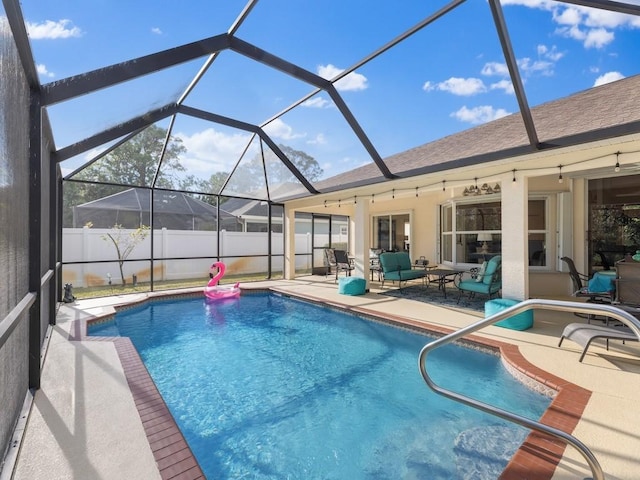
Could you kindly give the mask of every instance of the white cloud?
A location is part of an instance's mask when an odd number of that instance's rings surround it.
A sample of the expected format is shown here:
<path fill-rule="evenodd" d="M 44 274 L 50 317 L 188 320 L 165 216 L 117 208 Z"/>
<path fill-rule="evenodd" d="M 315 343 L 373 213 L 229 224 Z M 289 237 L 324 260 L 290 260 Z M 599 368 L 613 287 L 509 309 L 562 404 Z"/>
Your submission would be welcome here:
<path fill-rule="evenodd" d="M 495 109 L 491 106 L 480 106 L 469 109 L 465 105 L 457 111 L 450 114 L 450 116 L 464 122 L 474 124 L 479 124 L 488 122 L 505 116 L 510 113 L 503 109 Z"/>
<path fill-rule="evenodd" d="M 302 103 L 301 106 L 311 108 L 327 108 L 332 107 L 334 103 L 320 96 L 316 96 Z"/>
<path fill-rule="evenodd" d="M 508 66 L 504 63 L 494 62 L 487 62 L 483 67 L 480 74 L 487 76 L 492 76 L 496 75 L 505 77 L 509 76 Z"/>
<path fill-rule="evenodd" d="M 479 78 L 464 78 L 452 77 L 447 80 L 436 84 L 431 84 L 431 82 L 426 82 L 423 87 L 424 91 L 429 91 L 435 89 L 448 92 L 460 96 L 470 96 L 486 92 L 487 89 L 484 83 Z"/>
<path fill-rule="evenodd" d="M 493 90 L 502 90 L 507 94 L 514 94 L 514 88 L 512 82 L 509 80 L 504 79 L 490 85 L 490 89 Z"/>
<path fill-rule="evenodd" d="M 230 171 L 241 156 L 251 138 L 250 134 L 240 133 L 229 135 L 210 127 L 202 131 L 189 135 L 179 133 L 175 136 L 181 139 L 188 152 L 179 159 L 187 171 L 194 173 L 210 173 L 214 171 Z"/>
<path fill-rule="evenodd" d="M 564 57 L 564 53 L 557 50 L 557 46 L 555 44 L 550 48 L 543 44 L 537 46 L 538 55 L 549 60 L 553 62 L 557 62 Z"/>
<path fill-rule="evenodd" d="M 640 17 L 606 10 L 573 5 L 562 4 L 546 0 L 502 0 L 502 5 L 519 5 L 551 12 L 553 21 L 559 25 L 556 33 L 581 42 L 585 48 L 602 48 L 615 40 L 614 30 L 620 28 L 640 28 Z M 638 5 L 637 1 L 631 3 Z"/>
<path fill-rule="evenodd" d="M 36 23 L 26 22 L 26 27 L 30 38 L 34 40 L 43 39 L 54 39 L 78 37 L 82 36 L 82 31 L 77 27 L 73 26 L 71 20 L 63 19 L 56 22 L 48 20 L 43 23 Z"/>
<path fill-rule="evenodd" d="M 335 88 L 339 91 L 358 91 L 368 89 L 367 81 L 368 82 L 367 78 L 363 75 L 359 74 L 355 72 L 351 72 L 334 84 Z M 330 81 L 345 70 L 341 69 L 331 64 L 318 67 L 318 75 Z"/>
<path fill-rule="evenodd" d="M 44 77 L 51 78 L 55 77 L 55 75 L 53 72 L 49 72 L 44 64 L 37 64 L 36 67 L 38 74 Z"/>
<path fill-rule="evenodd" d="M 307 144 L 318 145 L 322 145 L 327 143 L 327 141 L 323 133 L 320 133 L 316 135 L 316 137 L 307 141 Z"/>
<path fill-rule="evenodd" d="M 154 27 L 150 29 L 153 34 L 162 35 L 162 33 L 163 33 L 161 29 L 157 27 Z"/>
<path fill-rule="evenodd" d="M 539 59 L 535 61 L 528 57 L 517 59 L 517 63 L 521 73 L 527 76 L 535 74 L 550 76 L 554 74 L 555 63 L 564 57 L 564 53 L 559 51 L 554 44 L 550 49 L 547 45 L 540 44 L 536 48 Z M 485 76 L 500 76 L 505 78 L 509 77 L 508 67 L 505 63 L 495 62 L 487 62 L 481 70 L 481 74 Z M 493 84 L 490 88 L 501 88 L 506 85 L 502 82 L 498 82 L 498 84 Z M 508 93 L 512 93 L 506 89 L 504 90 Z"/>
<path fill-rule="evenodd" d="M 532 61 L 529 57 L 525 57 L 517 60 L 518 65 L 521 71 L 525 74 L 532 75 L 530 74 L 538 73 L 545 76 L 549 76 L 553 75 L 554 71 L 554 64 L 551 62 L 543 60 Z"/>
<path fill-rule="evenodd" d="M 285 140 L 290 140 L 306 136 L 306 134 L 295 134 L 292 127 L 284 122 L 279 118 L 277 118 L 264 127 L 264 131 L 272 138 L 277 138 Z"/>
<path fill-rule="evenodd" d="M 601 75 L 596 79 L 594 83 L 594 87 L 602 85 L 625 78 L 621 73 L 616 71 L 611 71 L 613 72 L 608 72 Z"/>
<path fill-rule="evenodd" d="M 603 28 L 598 28 L 589 30 L 584 41 L 585 48 L 589 48 L 593 47 L 598 49 L 603 47 L 612 42 L 615 38 L 614 33 L 607 30 Z"/>

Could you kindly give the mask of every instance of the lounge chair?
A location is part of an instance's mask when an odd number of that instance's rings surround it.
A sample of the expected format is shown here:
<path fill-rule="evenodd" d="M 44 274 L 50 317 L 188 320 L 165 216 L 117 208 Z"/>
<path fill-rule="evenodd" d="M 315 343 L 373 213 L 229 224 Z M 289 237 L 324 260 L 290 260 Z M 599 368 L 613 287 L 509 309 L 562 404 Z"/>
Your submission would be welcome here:
<path fill-rule="evenodd" d="M 612 327 L 579 323 L 571 323 L 566 326 L 559 341 L 559 348 L 565 338 L 573 341 L 584 348 L 578 362 L 582 361 L 591 343 L 597 339 L 605 339 L 606 343 L 606 349 L 609 350 L 609 340 L 636 341 L 640 340 L 629 327 Z"/>

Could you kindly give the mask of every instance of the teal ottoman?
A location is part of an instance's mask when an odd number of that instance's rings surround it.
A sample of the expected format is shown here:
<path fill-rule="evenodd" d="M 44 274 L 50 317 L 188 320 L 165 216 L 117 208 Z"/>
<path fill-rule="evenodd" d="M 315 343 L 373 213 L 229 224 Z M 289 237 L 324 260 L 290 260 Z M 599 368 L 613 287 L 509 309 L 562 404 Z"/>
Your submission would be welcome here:
<path fill-rule="evenodd" d="M 494 325 L 515 330 L 527 330 L 533 326 L 533 311 L 529 310 L 515 315 L 511 317 L 496 323 Z M 485 319 L 501 311 L 520 303 L 518 300 L 515 300 L 503 298 L 504 299 L 495 299 L 485 302 Z"/>
<path fill-rule="evenodd" d="M 365 294 L 366 286 L 366 282 L 364 278 L 356 277 L 345 277 L 339 279 L 339 286 L 338 293 L 346 295 L 361 295 Z"/>

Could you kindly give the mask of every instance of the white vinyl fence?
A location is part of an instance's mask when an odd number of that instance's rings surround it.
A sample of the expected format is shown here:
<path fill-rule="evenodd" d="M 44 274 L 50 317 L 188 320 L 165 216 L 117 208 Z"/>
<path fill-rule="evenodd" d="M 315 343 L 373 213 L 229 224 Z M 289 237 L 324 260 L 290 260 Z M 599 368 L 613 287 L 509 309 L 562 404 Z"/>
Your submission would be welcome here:
<path fill-rule="evenodd" d="M 116 235 L 116 231 L 111 229 L 83 228 L 63 228 L 62 251 L 62 262 L 108 262 L 63 265 L 63 282 L 79 287 L 106 285 L 111 278 L 112 284 L 121 284 L 117 252 L 113 242 L 105 236 L 109 233 Z M 154 258 L 205 257 L 176 260 L 157 260 L 153 261 L 154 281 L 208 278 L 209 268 L 218 256 L 217 241 L 217 231 L 191 231 L 162 229 L 154 232 L 153 238 Z M 250 274 L 267 272 L 268 262 L 268 232 L 228 232 L 224 230 L 220 232 L 220 253 L 229 274 Z M 123 267 L 125 279 L 129 284 L 135 274 L 139 282 L 150 281 L 151 234 L 150 234 L 132 250 Z M 310 254 L 296 256 L 296 270 L 311 269 L 311 234 L 296 234 L 295 247 L 296 254 Z M 272 233 L 272 255 L 283 255 L 283 233 Z M 281 256 L 273 258 L 272 267 L 274 272 L 283 270 L 284 262 Z M 123 229 L 119 232 L 122 239 L 127 239 L 132 231 Z M 125 242 L 119 242 L 121 249 Z"/>

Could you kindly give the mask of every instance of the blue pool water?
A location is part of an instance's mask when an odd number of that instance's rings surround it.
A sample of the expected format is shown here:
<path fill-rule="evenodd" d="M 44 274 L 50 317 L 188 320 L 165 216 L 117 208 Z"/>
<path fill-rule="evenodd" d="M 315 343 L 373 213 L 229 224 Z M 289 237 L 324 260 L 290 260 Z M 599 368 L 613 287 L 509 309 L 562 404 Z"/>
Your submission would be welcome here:
<path fill-rule="evenodd" d="M 208 479 L 234 478 L 269 479 L 496 479 L 528 432 L 432 393 L 422 380 L 417 365 L 418 353 L 429 337 L 274 294 L 261 293 L 213 304 L 200 299 L 160 301 L 116 314 L 115 321 L 91 327 L 89 334 L 130 336 Z M 429 354 L 429 370 L 440 385 L 496 404 L 530 418 L 539 418 L 550 400 L 527 389 L 503 370 L 499 357 L 456 346 L 447 346 Z"/>

